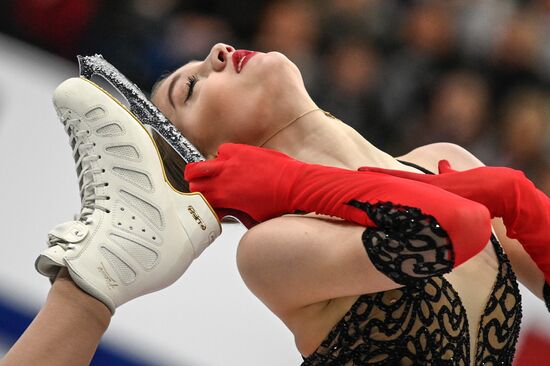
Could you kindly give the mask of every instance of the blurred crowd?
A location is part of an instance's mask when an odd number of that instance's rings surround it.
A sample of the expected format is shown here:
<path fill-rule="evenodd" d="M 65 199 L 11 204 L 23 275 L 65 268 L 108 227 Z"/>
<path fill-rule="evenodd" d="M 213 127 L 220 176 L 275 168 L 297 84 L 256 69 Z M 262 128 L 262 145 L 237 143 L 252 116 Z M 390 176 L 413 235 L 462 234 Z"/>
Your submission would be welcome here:
<path fill-rule="evenodd" d="M 73 60 L 76 53 L 101 53 L 146 91 L 159 76 L 192 59 L 204 59 L 213 43 L 226 42 L 237 48 L 282 52 L 299 66 L 309 91 L 320 106 L 352 126 L 377 146 L 397 156 L 417 146 L 438 141 L 454 142 L 466 148 L 487 164 L 511 166 L 522 170 L 550 195 L 550 0 L 465 0 L 461 1 L 335 0 L 268 1 L 224 0 L 6 0 L 0 6 L 0 30 Z"/>

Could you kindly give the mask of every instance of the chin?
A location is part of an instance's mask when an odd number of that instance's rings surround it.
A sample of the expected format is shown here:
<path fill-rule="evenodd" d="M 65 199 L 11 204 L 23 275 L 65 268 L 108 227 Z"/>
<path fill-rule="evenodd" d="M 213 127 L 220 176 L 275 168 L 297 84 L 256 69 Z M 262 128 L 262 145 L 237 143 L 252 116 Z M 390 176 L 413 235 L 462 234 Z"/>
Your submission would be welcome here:
<path fill-rule="evenodd" d="M 303 89 L 303 80 L 300 72 L 297 66 L 283 54 L 279 52 L 270 52 L 263 55 L 261 66 L 264 69 L 260 71 L 261 75 L 262 83 L 269 90 L 277 95 L 281 93 L 292 93 L 289 91 L 296 89 Z"/>
<path fill-rule="evenodd" d="M 301 75 L 297 66 L 289 59 L 283 54 L 276 51 L 265 53 L 263 63 L 267 67 L 268 67 L 270 72 L 276 75 L 273 76 L 281 76 L 281 74 L 290 73 L 295 76 L 299 76 L 301 80 Z"/>

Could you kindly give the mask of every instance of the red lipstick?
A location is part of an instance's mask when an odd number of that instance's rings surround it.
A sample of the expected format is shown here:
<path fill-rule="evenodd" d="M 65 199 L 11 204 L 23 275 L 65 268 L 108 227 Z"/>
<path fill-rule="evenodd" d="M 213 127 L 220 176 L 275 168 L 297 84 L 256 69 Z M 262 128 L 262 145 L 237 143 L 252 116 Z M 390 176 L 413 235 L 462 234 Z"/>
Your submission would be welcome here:
<path fill-rule="evenodd" d="M 257 52 L 245 50 L 236 50 L 232 55 L 232 59 L 235 71 L 238 73 L 240 73 L 246 64 L 256 53 Z"/>

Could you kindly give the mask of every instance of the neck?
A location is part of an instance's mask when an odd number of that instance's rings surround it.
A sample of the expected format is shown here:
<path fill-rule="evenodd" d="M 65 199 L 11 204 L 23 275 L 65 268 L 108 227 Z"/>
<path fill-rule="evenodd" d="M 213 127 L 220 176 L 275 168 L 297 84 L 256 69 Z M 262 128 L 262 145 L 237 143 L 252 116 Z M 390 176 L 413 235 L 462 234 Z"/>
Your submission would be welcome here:
<path fill-rule="evenodd" d="M 322 111 L 317 109 L 304 114 L 288 125 L 284 127 L 265 142 L 262 146 L 280 151 L 298 160 L 310 163 L 332 166 L 356 170 L 359 166 L 372 166 L 398 169 L 403 166 L 390 155 L 375 147 L 353 129 L 339 120 Z"/>

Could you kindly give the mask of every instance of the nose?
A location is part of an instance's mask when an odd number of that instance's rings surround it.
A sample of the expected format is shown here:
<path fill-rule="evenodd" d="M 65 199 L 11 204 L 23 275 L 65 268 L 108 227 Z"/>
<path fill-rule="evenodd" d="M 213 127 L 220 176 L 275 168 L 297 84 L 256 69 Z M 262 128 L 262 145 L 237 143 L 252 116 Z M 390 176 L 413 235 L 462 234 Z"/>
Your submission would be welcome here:
<path fill-rule="evenodd" d="M 213 70 L 218 71 L 218 72 L 223 70 L 229 60 L 228 54 L 235 51 L 233 47 L 226 44 L 220 43 L 216 43 L 212 48 L 208 58 L 212 66 Z"/>

